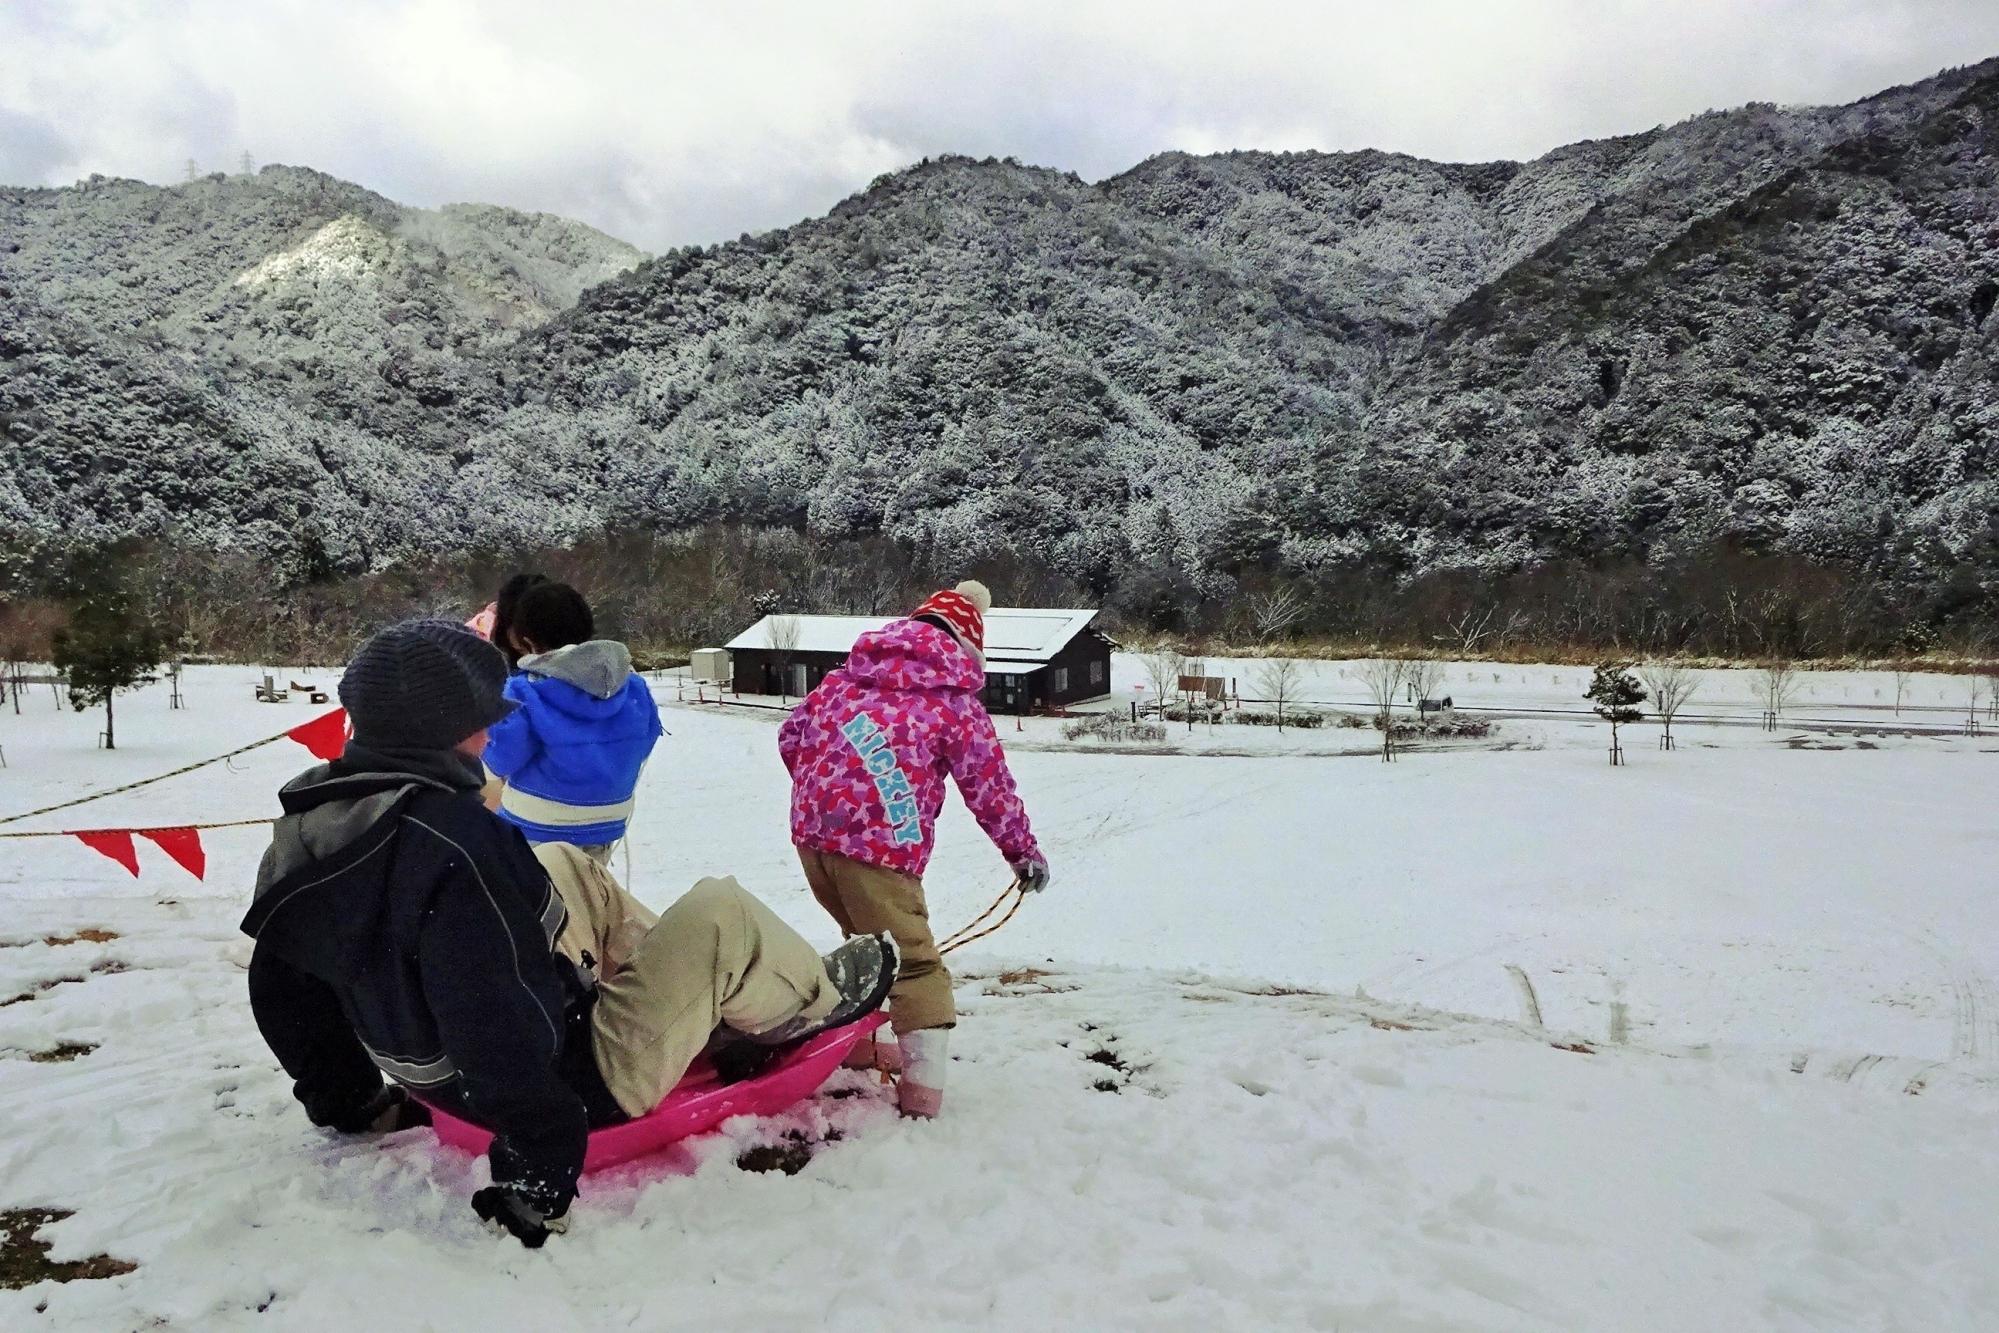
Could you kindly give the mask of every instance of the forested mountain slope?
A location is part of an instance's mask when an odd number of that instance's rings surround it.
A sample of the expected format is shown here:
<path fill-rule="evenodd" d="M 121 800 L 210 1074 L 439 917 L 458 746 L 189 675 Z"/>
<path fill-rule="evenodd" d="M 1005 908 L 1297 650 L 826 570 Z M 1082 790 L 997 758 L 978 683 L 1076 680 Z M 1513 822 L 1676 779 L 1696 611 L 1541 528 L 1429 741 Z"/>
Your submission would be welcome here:
<path fill-rule="evenodd" d="M 102 180 L 64 191 L 0 191 L 0 520 L 34 534 L 179 533 L 285 555 L 292 570 L 364 567 L 443 547 L 571 541 L 602 532 L 723 521 L 804 525 L 826 536 L 885 531 L 947 565 L 1008 549 L 1032 552 L 1098 589 L 1162 566 L 1209 584 L 1243 570 L 1508 571 L 1556 558 L 1672 560 L 1715 543 L 1841 562 L 1905 590 L 1999 575 L 1990 431 L 1999 403 L 1991 314 L 1999 284 L 1994 113 L 1999 61 L 1832 109 L 1751 106 L 1515 163 L 1438 164 L 1387 153 L 1162 155 L 1104 183 L 1008 162 L 939 159 L 884 177 L 819 220 L 650 260 L 577 224 L 489 209 L 410 210 L 320 174 L 288 168 L 164 189 Z"/>
<path fill-rule="evenodd" d="M 0 459 L 0 521 L 82 538 L 175 532 L 200 540 L 357 567 L 472 533 L 436 525 L 424 502 L 443 496 L 437 479 L 455 466 L 438 411 L 467 393 L 486 395 L 488 356 L 644 256 L 634 248 L 566 219 L 477 205 L 415 210 L 315 171 L 271 166 L 253 176 L 208 176 L 170 189 L 101 178 L 64 190 L 0 189 L 0 418 L 10 447 Z"/>

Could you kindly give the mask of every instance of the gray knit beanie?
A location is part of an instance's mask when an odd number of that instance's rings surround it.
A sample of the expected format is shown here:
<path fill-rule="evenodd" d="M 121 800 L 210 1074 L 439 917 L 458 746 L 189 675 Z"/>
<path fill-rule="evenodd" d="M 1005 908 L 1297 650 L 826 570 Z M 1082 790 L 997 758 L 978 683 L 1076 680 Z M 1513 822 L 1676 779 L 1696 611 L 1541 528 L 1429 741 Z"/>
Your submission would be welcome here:
<path fill-rule="evenodd" d="M 351 721 L 355 741 L 367 747 L 448 749 L 513 712 L 517 704 L 502 695 L 508 673 L 505 659 L 497 648 L 459 624 L 439 619 L 416 619 L 389 626 L 370 637 L 352 657 L 339 685 L 339 697 Z"/>

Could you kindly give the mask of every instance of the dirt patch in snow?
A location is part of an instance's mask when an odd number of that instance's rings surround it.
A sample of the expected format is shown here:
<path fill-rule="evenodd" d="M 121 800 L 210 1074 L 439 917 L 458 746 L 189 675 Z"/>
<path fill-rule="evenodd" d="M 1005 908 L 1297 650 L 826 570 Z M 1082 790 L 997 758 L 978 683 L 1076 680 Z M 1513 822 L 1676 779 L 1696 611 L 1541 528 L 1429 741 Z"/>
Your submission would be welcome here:
<path fill-rule="evenodd" d="M 98 943 L 108 943 L 121 937 L 117 932 L 95 928 L 85 928 L 66 935 L 52 935 L 44 937 L 43 943 L 50 946 L 61 946 L 79 942 Z"/>
<path fill-rule="evenodd" d="M 65 1041 L 50 1049 L 30 1053 L 28 1059 L 33 1062 L 42 1063 L 59 1063 L 73 1061 L 98 1049 L 95 1043 L 73 1042 Z"/>
<path fill-rule="evenodd" d="M 38 982 L 32 990 L 18 993 L 5 999 L 0 999 L 0 1008 L 31 1000 L 37 995 L 62 985 L 80 983 L 88 979 L 88 975 L 66 975 Z M 114 959 L 100 962 L 89 969 L 89 975 L 109 975 L 128 971 L 127 965 Z"/>
<path fill-rule="evenodd" d="M 107 1278 L 133 1272 L 138 1265 L 102 1254 L 75 1261 L 52 1261 L 47 1257 L 52 1245 L 35 1237 L 40 1228 L 72 1215 L 70 1211 L 44 1208 L 0 1209 L 0 1288 L 19 1289 L 47 1280 L 61 1282 Z"/>
<path fill-rule="evenodd" d="M 838 1142 L 843 1136 L 837 1129 L 828 1131 L 823 1140 L 815 1142 L 801 1130 L 789 1130 L 779 1141 L 749 1148 L 737 1155 L 736 1164 L 742 1171 L 761 1172 L 778 1171 L 788 1176 L 795 1175 L 809 1163 L 820 1143 Z"/>

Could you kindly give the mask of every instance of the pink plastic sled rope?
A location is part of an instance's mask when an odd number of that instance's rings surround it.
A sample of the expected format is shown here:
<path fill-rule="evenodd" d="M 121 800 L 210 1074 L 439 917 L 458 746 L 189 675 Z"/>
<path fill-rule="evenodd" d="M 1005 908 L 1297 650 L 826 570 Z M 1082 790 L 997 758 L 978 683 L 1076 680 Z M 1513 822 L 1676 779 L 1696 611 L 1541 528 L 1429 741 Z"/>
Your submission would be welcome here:
<path fill-rule="evenodd" d="M 720 1083 L 706 1059 L 698 1060 L 658 1107 L 645 1116 L 590 1132 L 583 1169 L 586 1173 L 613 1166 L 666 1149 L 684 1139 L 711 1130 L 729 1118 L 744 1115 L 764 1116 L 778 1114 L 815 1093 L 841 1064 L 859 1040 L 883 1024 L 886 1016 L 877 1012 L 848 1025 L 826 1031 L 800 1045 L 761 1075 L 731 1084 Z M 486 1152 L 493 1135 L 486 1130 L 433 1108 L 433 1129 L 441 1143 L 477 1155 Z"/>

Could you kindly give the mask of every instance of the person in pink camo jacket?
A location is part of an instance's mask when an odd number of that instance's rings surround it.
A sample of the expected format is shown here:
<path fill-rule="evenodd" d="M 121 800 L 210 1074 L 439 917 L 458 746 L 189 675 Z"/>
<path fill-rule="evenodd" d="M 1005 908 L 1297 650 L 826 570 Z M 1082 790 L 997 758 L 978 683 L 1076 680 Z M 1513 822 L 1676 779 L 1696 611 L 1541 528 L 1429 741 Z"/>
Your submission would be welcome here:
<path fill-rule="evenodd" d="M 957 783 L 965 803 L 1027 890 L 1044 889 L 1050 876 L 991 721 L 984 709 L 983 619 L 991 598 L 983 584 L 967 582 L 930 598 L 909 617 L 860 636 L 843 667 L 829 674 L 792 714 L 779 732 L 779 750 L 793 781 L 790 828 L 811 890 L 847 935 L 891 932 L 901 949 L 902 965 L 890 1000 L 897 1047 L 872 1047 L 861 1058 L 904 1071 L 898 1095 L 904 1114 L 933 1117 L 939 1110 L 948 1058 L 948 1033 L 956 1019 L 950 978 L 931 931 L 921 879 L 932 853 L 934 822 L 942 804 L 947 773 Z"/>

